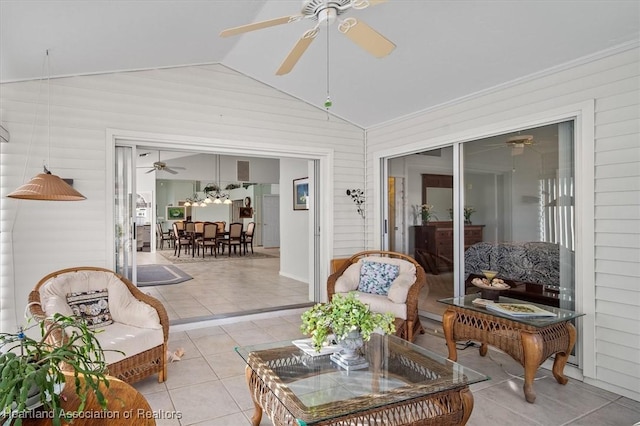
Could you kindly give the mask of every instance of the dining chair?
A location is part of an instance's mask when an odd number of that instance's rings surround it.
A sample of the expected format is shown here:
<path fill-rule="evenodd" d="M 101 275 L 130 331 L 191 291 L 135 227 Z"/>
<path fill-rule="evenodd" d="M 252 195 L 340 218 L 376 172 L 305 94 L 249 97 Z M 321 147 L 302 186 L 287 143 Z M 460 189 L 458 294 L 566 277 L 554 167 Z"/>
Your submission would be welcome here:
<path fill-rule="evenodd" d="M 213 222 L 217 225 L 217 235 L 218 249 L 222 249 L 222 240 L 224 240 L 227 236 L 225 231 L 226 223 L 225 221 L 215 221 L 217 222 Z M 220 252 L 223 253 L 222 251 Z"/>
<path fill-rule="evenodd" d="M 179 230 L 179 226 L 177 222 L 174 222 L 172 226 L 174 231 L 174 257 L 176 254 L 179 258 L 183 245 L 185 248 L 185 253 L 188 253 L 188 251 L 191 247 L 191 237 L 184 232 Z"/>
<path fill-rule="evenodd" d="M 227 239 L 222 240 L 222 246 L 228 246 L 229 256 L 231 256 L 231 247 L 233 247 L 234 253 L 238 253 L 236 247 L 238 247 L 241 255 L 242 253 L 243 236 L 242 238 L 243 230 L 243 224 L 238 222 L 230 223 L 229 230 L 229 235 Z"/>
<path fill-rule="evenodd" d="M 207 246 L 211 248 L 211 254 L 217 257 L 217 248 L 218 244 L 217 235 L 218 235 L 217 231 L 218 227 L 215 223 L 203 223 L 203 233 L 201 237 L 196 240 L 196 244 L 199 256 L 200 251 L 200 247 L 202 247 L 203 254 L 202 255 L 203 259 L 204 259 Z"/>
<path fill-rule="evenodd" d="M 184 221 L 177 221 L 173 223 L 177 226 L 178 231 L 180 231 L 182 233 L 184 230 Z"/>
<path fill-rule="evenodd" d="M 195 247 L 193 248 L 198 247 L 198 242 L 203 236 L 204 226 L 205 222 L 201 221 L 198 221 L 194 222 L 194 231 L 192 237 L 192 245 Z M 195 253 L 192 249 L 192 257 Z"/>
<path fill-rule="evenodd" d="M 157 248 L 163 249 L 164 247 L 164 241 L 168 241 L 169 247 L 170 248 L 171 247 L 172 237 L 172 232 L 170 231 L 163 231 L 162 225 L 159 222 L 156 226 L 156 244 Z"/>
<path fill-rule="evenodd" d="M 252 254 L 254 253 L 253 246 L 253 237 L 255 226 L 255 222 L 250 222 L 247 224 L 247 228 L 243 236 L 243 242 L 244 252 L 246 256 L 247 250 L 247 246 L 250 245 Z"/>

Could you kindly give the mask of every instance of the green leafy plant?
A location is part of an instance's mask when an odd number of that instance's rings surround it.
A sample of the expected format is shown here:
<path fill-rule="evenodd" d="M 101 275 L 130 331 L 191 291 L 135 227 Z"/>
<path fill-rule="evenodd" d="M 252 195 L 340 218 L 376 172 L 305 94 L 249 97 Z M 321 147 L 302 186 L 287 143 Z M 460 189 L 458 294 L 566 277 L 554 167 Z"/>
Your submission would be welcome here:
<path fill-rule="evenodd" d="M 378 329 L 387 334 L 395 332 L 394 315 L 390 313 L 384 314 L 372 312 L 367 305 L 357 299 L 353 292 L 346 295 L 335 294 L 330 302 L 322 304 L 317 304 L 302 314 L 302 320 L 301 331 L 306 335 L 310 335 L 314 346 L 317 351 L 321 349 L 332 332 L 337 340 L 344 339 L 350 331 L 359 330 L 364 341 L 368 341 L 374 331 Z"/>
<path fill-rule="evenodd" d="M 211 192 L 220 191 L 220 186 L 219 186 L 216 184 L 207 184 L 203 189 L 204 192 L 207 193 Z"/>
<path fill-rule="evenodd" d="M 107 402 L 101 390 L 101 384 L 107 388 L 109 384 L 106 374 L 106 364 L 103 351 L 95 335 L 96 331 L 89 329 L 83 319 L 57 313 L 32 325 L 25 330 L 21 329 L 16 333 L 0 333 L 0 417 L 6 417 L 3 426 L 13 424 L 19 426 L 23 423 L 21 417 L 11 412 L 20 413 L 28 409 L 27 402 L 37 395 L 44 408 L 52 413 L 52 423 L 57 426 L 65 416 L 72 418 L 74 412 L 64 411 L 60 409 L 60 397 L 56 388 L 65 383 L 65 373 L 74 375 L 75 390 L 81 402 L 75 413 L 84 410 L 88 393 L 93 392 L 102 408 L 106 410 Z M 29 337 L 25 331 L 39 327 L 39 336 L 35 338 Z M 65 339 L 51 343 L 53 336 L 65 336 L 65 330 L 69 331 Z M 84 381 L 80 382 L 79 375 L 83 375 Z"/>
<path fill-rule="evenodd" d="M 471 216 L 475 211 L 476 213 L 476 209 L 472 207 L 468 207 L 464 206 L 464 212 L 463 210 L 465 222 L 471 222 Z"/>

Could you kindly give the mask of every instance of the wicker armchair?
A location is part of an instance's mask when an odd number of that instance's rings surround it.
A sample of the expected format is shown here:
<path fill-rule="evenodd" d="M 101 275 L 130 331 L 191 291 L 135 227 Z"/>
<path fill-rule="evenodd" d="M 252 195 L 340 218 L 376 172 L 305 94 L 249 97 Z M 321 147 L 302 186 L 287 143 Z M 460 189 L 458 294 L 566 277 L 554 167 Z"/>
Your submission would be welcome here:
<path fill-rule="evenodd" d="M 414 283 L 410 287 L 406 299 L 406 319 L 396 317 L 396 335 L 406 340 L 413 342 L 417 336 L 418 333 L 423 334 L 424 330 L 421 324 L 418 313 L 418 301 L 421 288 L 426 284 L 426 276 L 423 268 L 412 258 L 401 253 L 386 251 L 371 250 L 357 253 L 347 259 L 335 259 L 332 261 L 333 273 L 328 277 L 327 286 L 328 299 L 331 300 L 336 291 L 336 282 L 351 265 L 356 263 L 361 259 L 370 257 L 372 258 L 367 260 L 375 260 L 375 257 L 382 257 L 399 259 L 409 262 L 415 266 L 416 274 Z"/>
<path fill-rule="evenodd" d="M 107 286 L 109 293 L 109 305 L 123 299 L 131 300 L 130 311 L 140 306 L 143 312 L 147 312 L 144 324 L 136 325 L 117 322 L 114 311 L 113 324 L 102 327 L 102 332 L 96 334 L 107 356 L 108 374 L 128 383 L 133 383 L 156 373 L 160 382 L 165 381 L 167 376 L 167 361 L 166 357 L 169 328 L 169 322 L 166 310 L 160 301 L 142 292 L 128 279 L 108 269 L 93 267 L 76 267 L 56 271 L 41 279 L 29 295 L 29 311 L 35 319 L 42 320 L 56 312 L 68 314 L 71 308 L 67 304 L 63 294 L 71 288 L 83 287 L 92 290 L 106 282 L 110 283 L 111 287 Z M 128 356 L 121 346 L 126 344 L 142 346 L 141 352 Z M 118 336 L 119 326 L 133 331 L 140 329 L 140 337 L 129 334 L 125 339 Z M 63 333 L 50 335 L 50 343 L 54 345 L 67 337 Z M 128 313 L 126 318 L 129 322 L 138 312 Z M 124 351 L 124 355 L 109 349 Z M 115 361 L 109 361 L 109 356 L 114 357 Z M 157 311 L 157 319 L 151 314 Z M 148 324 L 153 320 L 153 325 Z"/>

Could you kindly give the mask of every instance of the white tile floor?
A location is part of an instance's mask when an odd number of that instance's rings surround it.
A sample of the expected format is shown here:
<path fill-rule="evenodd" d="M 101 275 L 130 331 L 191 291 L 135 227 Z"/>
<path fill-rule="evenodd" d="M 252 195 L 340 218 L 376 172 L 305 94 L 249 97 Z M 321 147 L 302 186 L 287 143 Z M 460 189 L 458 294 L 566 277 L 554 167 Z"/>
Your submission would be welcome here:
<path fill-rule="evenodd" d="M 306 283 L 279 275 L 280 259 L 276 256 L 254 258 L 250 255 L 241 257 L 233 255 L 229 258 L 219 255 L 220 260 L 212 259 L 207 253 L 207 261 L 195 260 L 188 254 L 182 254 L 179 262 L 173 263 L 194 279 L 179 284 L 145 287 L 141 289 L 163 302 L 170 320 L 174 322 L 195 319 L 200 319 L 255 310 L 271 309 L 283 306 L 309 303 L 309 287 Z M 137 252 L 137 264 L 172 264 L 173 249 L 162 252 L 170 254 L 164 256 L 157 252 L 151 253 Z M 264 249 L 255 247 L 256 254 L 272 251 L 275 249 Z"/>
<path fill-rule="evenodd" d="M 218 320 L 226 324 L 189 329 L 203 324 L 182 325 L 174 328 L 170 335 L 169 349 L 184 348 L 186 352 L 183 360 L 168 365 L 168 380 L 159 384 L 155 376 L 134 385 L 148 400 L 153 410 L 168 417 L 174 412 L 180 413 L 181 419 L 158 418 L 157 425 L 248 425 L 253 408 L 244 374 L 244 361 L 234 352 L 234 347 L 272 341 L 288 340 L 301 337 L 299 330 L 301 310 L 259 315 L 247 320 L 234 319 Z M 540 425 L 544 426 L 567 425 L 592 425 L 631 426 L 640 420 L 640 403 L 572 379 L 564 386 L 557 383 L 549 370 L 540 369 L 534 386 L 537 393 L 536 404 L 529 404 L 524 399 L 521 380 L 522 368 L 508 356 L 490 349 L 488 357 L 480 357 L 476 349 L 469 348 L 458 352 L 459 363 L 490 376 L 491 380 L 473 385 L 474 408 L 468 424 L 473 426 L 498 425 Z M 423 320 L 429 332 L 418 337 L 416 344 L 445 356 L 447 352 L 440 324 Z M 269 419 L 263 418 L 262 425 L 270 425 Z"/>
<path fill-rule="evenodd" d="M 308 303 L 308 284 L 279 276 L 279 258 L 254 259 L 225 260 L 219 263 L 181 262 L 176 265 L 195 279 L 180 284 L 142 288 L 165 303 L 171 321 L 185 323 L 172 328 L 169 345 L 171 350 L 184 347 L 186 353 L 182 360 L 169 365 L 167 382 L 158 384 L 156 378 L 150 378 L 135 385 L 146 397 L 154 410 L 159 414 L 158 425 L 248 425 L 253 408 L 245 380 L 243 360 L 234 351 L 234 347 L 273 341 L 289 340 L 302 337 L 299 328 L 302 309 L 267 313 L 251 316 L 219 319 L 208 322 L 185 322 L 192 318 L 209 318 L 250 309 L 260 310 L 289 304 Z M 640 421 L 640 403 L 572 379 L 564 386 L 557 384 L 550 371 L 541 368 L 535 383 L 537 399 L 535 404 L 528 404 L 523 398 L 521 377 L 522 367 L 505 354 L 491 349 L 487 357 L 480 357 L 477 350 L 470 348 L 458 353 L 460 363 L 490 376 L 492 380 L 471 386 L 475 404 L 469 424 L 473 426 L 496 425 L 593 425 L 630 426 Z M 417 344 L 445 356 L 447 352 L 440 324 L 423 320 L 430 332 L 418 337 Z M 173 263 L 159 253 L 138 253 L 138 264 Z M 180 413 L 181 419 L 169 418 L 174 411 Z M 272 424 L 263 417 L 262 425 Z"/>

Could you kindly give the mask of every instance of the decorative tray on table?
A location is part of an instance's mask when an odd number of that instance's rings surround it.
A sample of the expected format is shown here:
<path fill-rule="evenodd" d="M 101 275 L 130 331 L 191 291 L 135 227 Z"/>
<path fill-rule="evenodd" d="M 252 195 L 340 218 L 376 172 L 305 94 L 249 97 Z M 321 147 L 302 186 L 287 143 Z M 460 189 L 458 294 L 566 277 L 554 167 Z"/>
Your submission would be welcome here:
<path fill-rule="evenodd" d="M 308 355 L 313 356 L 318 356 L 323 355 L 332 354 L 341 350 L 341 348 L 337 344 L 333 344 L 333 339 L 329 339 L 332 343 L 321 348 L 320 351 L 316 351 L 311 338 L 304 339 L 294 340 L 293 339 L 292 343 Z"/>
<path fill-rule="evenodd" d="M 489 310 L 516 317 L 554 317 L 557 315 L 553 312 L 551 312 L 530 304 L 508 303 L 488 303 L 484 306 Z"/>

